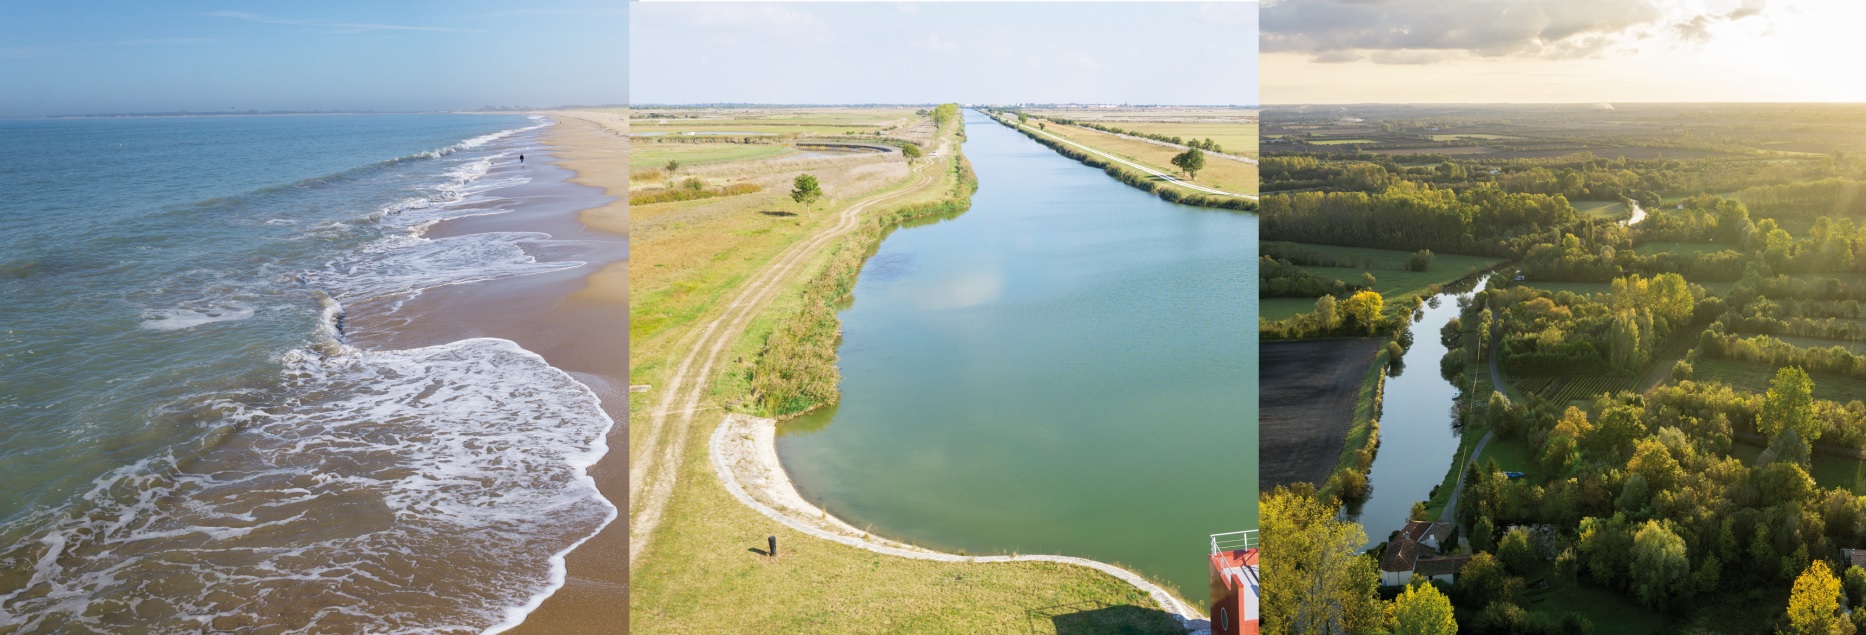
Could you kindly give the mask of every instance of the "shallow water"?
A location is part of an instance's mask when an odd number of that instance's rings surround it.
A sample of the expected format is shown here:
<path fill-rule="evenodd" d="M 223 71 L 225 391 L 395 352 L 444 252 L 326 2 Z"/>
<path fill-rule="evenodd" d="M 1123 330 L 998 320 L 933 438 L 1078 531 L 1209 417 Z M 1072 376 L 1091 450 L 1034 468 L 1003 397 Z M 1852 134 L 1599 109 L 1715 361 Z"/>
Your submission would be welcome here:
<path fill-rule="evenodd" d="M 1176 205 L 1133 189 L 968 110 L 966 151 L 981 182 L 970 210 L 951 220 L 901 229 L 890 235 L 860 273 L 852 306 L 843 312 L 841 405 L 785 423 L 777 448 L 802 494 L 855 525 L 921 545 L 970 553 L 1056 553 L 1120 563 L 1175 586 L 1188 599 L 1204 599 L 1209 534 L 1256 527 L 1255 216 Z"/>
<path fill-rule="evenodd" d="M 615 513 L 583 472 L 600 454 L 610 422 L 587 387 L 508 340 L 472 338 L 404 351 L 355 345 L 353 323 L 419 325 L 420 316 L 371 321 L 435 287 L 577 268 L 580 262 L 540 260 L 531 248 L 544 234 L 498 232 L 427 239 L 421 231 L 437 220 L 518 210 L 524 203 L 499 194 L 533 180 L 513 156 L 536 152 L 541 120 L 515 116 L 424 115 L 195 118 L 0 122 L 0 179 L 15 196 L 0 211 L 0 368 L 1 390 L 0 489 L 0 632 L 192 633 L 218 629 L 284 632 L 475 632 L 511 618 L 562 575 L 553 556 L 591 534 Z"/>

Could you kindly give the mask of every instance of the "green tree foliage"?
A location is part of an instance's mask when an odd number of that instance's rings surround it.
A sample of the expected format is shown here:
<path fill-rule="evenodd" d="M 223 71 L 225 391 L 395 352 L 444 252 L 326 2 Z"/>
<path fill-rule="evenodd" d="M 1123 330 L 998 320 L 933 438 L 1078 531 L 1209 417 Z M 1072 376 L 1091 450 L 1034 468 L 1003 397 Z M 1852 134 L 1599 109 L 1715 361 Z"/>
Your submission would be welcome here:
<path fill-rule="evenodd" d="M 1337 301 L 1334 295 L 1323 295 L 1316 300 L 1313 313 L 1317 318 L 1322 329 L 1329 332 L 1338 328 L 1341 322 L 1341 317 L 1337 307 Z"/>
<path fill-rule="evenodd" d="M 664 167 L 665 171 L 670 175 L 676 173 L 683 165 L 677 160 L 670 160 Z"/>
<path fill-rule="evenodd" d="M 1018 120 L 1020 124 L 1028 124 L 1029 119 L 1027 115 L 1020 111 L 1017 115 Z"/>
<path fill-rule="evenodd" d="M 1821 430 L 1814 418 L 1812 390 L 1813 382 L 1806 372 L 1797 367 L 1779 368 L 1773 379 L 1764 399 L 1758 422 L 1758 428 L 1766 437 L 1772 437 L 1786 429 L 1794 429 L 1804 441 L 1812 442 L 1818 440 Z"/>
<path fill-rule="evenodd" d="M 1518 574 L 1529 574 L 1542 560 L 1536 546 L 1536 539 L 1530 530 L 1519 526 L 1507 531 L 1498 548 L 1497 557 L 1512 571 Z"/>
<path fill-rule="evenodd" d="M 1279 487 L 1261 498 L 1259 508 L 1263 538 L 1262 625 L 1264 635 L 1315 635 L 1377 633 L 1386 631 L 1387 607 L 1378 597 L 1378 570 L 1374 559 L 1357 553 L 1367 538 L 1359 524 L 1337 518 L 1335 502 L 1319 498 L 1311 485 L 1299 484 L 1288 487 Z"/>
<path fill-rule="evenodd" d="M 1184 152 L 1172 157 L 1171 163 L 1182 170 L 1191 178 L 1196 178 L 1196 173 L 1204 167 L 1205 163 L 1204 153 L 1197 147 L 1189 148 Z"/>
<path fill-rule="evenodd" d="M 1429 271 L 1434 256 L 1430 249 L 1422 249 L 1413 253 L 1408 260 L 1408 269 L 1417 272 Z"/>
<path fill-rule="evenodd" d="M 790 194 L 792 200 L 807 207 L 813 204 L 823 196 L 823 192 L 820 187 L 817 178 L 813 175 L 806 173 L 796 177 L 793 183 L 794 187 Z"/>
<path fill-rule="evenodd" d="M 1394 620 L 1393 635 L 1454 635 L 1459 631 L 1450 600 L 1429 582 L 1416 582 L 1402 591 L 1395 599 L 1393 612 Z"/>
<path fill-rule="evenodd" d="M 1690 582 L 1690 566 L 1684 540 L 1657 520 L 1648 522 L 1635 534 L 1632 573 L 1632 588 L 1641 602 L 1650 608 L 1665 609 L 1678 599 L 1684 596 Z"/>
<path fill-rule="evenodd" d="M 955 103 L 946 103 L 935 107 L 932 112 L 932 116 L 936 128 L 940 129 L 944 129 L 948 123 L 959 121 L 961 117 L 959 106 Z"/>
<path fill-rule="evenodd" d="M 903 155 L 910 164 L 914 161 L 923 157 L 924 153 L 918 145 L 910 144 L 904 144 L 901 148 Z"/>
<path fill-rule="evenodd" d="M 1458 577 L 1454 588 L 1463 599 L 1463 604 L 1474 606 L 1484 606 L 1498 602 L 1514 602 L 1524 591 L 1523 579 L 1510 575 L 1498 558 L 1487 552 L 1478 552 L 1465 564 Z"/>

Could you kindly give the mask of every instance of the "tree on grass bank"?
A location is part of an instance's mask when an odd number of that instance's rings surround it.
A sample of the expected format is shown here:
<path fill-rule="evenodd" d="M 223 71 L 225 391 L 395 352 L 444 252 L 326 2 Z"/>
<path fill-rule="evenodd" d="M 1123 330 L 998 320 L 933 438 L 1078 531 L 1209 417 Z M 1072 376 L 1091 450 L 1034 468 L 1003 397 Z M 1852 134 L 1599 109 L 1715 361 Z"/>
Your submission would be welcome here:
<path fill-rule="evenodd" d="M 911 165 L 915 160 L 922 158 L 923 153 L 919 146 L 908 144 L 902 145 L 902 154 Z"/>
<path fill-rule="evenodd" d="M 1196 172 L 1203 168 L 1205 164 L 1204 152 L 1197 148 L 1190 148 L 1186 151 L 1172 158 L 1171 163 L 1185 172 L 1189 178 L 1196 178 Z"/>
<path fill-rule="evenodd" d="M 676 173 L 682 165 L 678 160 L 671 160 L 666 164 L 665 169 L 670 176 Z"/>
<path fill-rule="evenodd" d="M 812 205 L 824 195 L 816 176 L 806 173 L 798 176 L 794 181 L 794 187 L 790 195 L 793 200 L 803 205 L 807 208 Z"/>

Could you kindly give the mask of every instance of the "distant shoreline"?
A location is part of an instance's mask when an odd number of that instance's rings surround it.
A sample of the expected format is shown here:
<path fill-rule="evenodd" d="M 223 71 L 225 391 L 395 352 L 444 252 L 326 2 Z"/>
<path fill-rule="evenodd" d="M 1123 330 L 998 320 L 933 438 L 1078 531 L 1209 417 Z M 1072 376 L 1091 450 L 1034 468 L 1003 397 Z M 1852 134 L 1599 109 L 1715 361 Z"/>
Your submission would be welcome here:
<path fill-rule="evenodd" d="M 0 119 L 53 119 L 60 120 L 83 119 L 128 119 L 175 118 L 259 117 L 290 116 L 381 115 L 471 114 L 476 115 L 524 115 L 557 110 L 553 109 L 516 109 L 512 110 L 443 110 L 421 111 L 283 111 L 255 112 L 251 111 L 218 113 L 214 112 L 125 113 L 49 115 L 38 116 L 0 117 Z"/>

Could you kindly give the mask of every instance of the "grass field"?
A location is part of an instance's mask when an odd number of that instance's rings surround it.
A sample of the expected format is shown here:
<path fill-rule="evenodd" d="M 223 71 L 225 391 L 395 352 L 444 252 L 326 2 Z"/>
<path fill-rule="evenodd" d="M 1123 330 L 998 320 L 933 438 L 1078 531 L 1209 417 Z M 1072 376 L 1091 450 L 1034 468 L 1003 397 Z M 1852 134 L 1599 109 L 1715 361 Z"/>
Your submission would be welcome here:
<path fill-rule="evenodd" d="M 1177 148 L 1053 122 L 1041 122 L 1045 124 L 1043 131 L 1115 156 L 1142 164 L 1164 173 L 1179 176 L 1179 170 L 1171 164 L 1172 157 L 1184 151 Z M 1230 192 L 1253 194 L 1258 193 L 1258 172 L 1256 166 L 1239 161 L 1217 157 L 1208 157 L 1202 170 L 1189 182 Z"/>
<path fill-rule="evenodd" d="M 814 135 L 866 134 L 914 121 L 914 109 L 821 108 L 817 109 L 759 109 L 639 108 L 632 111 L 629 121 L 631 135 L 660 132 L 672 134 L 687 132 L 795 134 Z M 673 115 L 681 118 L 652 117 L 656 114 Z"/>
<path fill-rule="evenodd" d="M 1413 252 L 1393 250 L 1296 243 L 1301 246 L 1333 256 L 1371 261 L 1374 268 L 1352 267 L 1302 267 L 1305 271 L 1352 283 L 1359 283 L 1363 272 L 1372 273 L 1376 279 L 1375 289 L 1388 301 L 1424 293 L 1429 285 L 1448 283 L 1464 277 L 1474 269 L 1481 271 L 1500 263 L 1501 259 L 1451 254 L 1436 254 L 1428 270 L 1419 273 L 1405 268 Z"/>
<path fill-rule="evenodd" d="M 1257 123 L 1211 123 L 1105 122 L 1104 125 L 1151 134 L 1202 140 L 1210 138 L 1221 146 L 1224 152 L 1229 154 L 1256 155 L 1259 140 Z"/>
<path fill-rule="evenodd" d="M 1718 381 L 1729 385 L 1735 389 L 1755 393 L 1765 393 L 1778 367 L 1729 359 L 1700 359 L 1694 366 L 1694 379 L 1698 381 Z M 1809 373 L 1816 384 L 1813 393 L 1817 399 L 1831 400 L 1844 403 L 1857 400 L 1866 401 L 1866 381 L 1843 376 L 1821 373 Z"/>
<path fill-rule="evenodd" d="M 1772 337 L 1799 347 L 1822 349 L 1837 346 L 1844 348 L 1856 355 L 1866 354 L 1866 342 L 1786 335 Z"/>
<path fill-rule="evenodd" d="M 1523 137 L 1485 133 L 1453 133 L 1451 134 L 1438 134 L 1430 135 L 1430 138 L 1435 141 L 1453 141 L 1463 139 L 1496 140 L 1505 140 L 1522 139 Z"/>
<path fill-rule="evenodd" d="M 1259 148 L 1259 131 L 1257 111 L 1225 108 L 1132 108 L 1107 110 L 1053 109 L 1029 110 L 1032 115 L 1070 119 L 1145 133 L 1203 139 L 1210 138 L 1219 143 L 1226 153 L 1255 156 Z"/>
<path fill-rule="evenodd" d="M 1571 201 L 1571 205 L 1580 213 L 1584 215 L 1615 220 L 1625 219 L 1629 211 L 1623 201 Z"/>
<path fill-rule="evenodd" d="M 796 153 L 795 149 L 786 145 L 769 144 L 687 143 L 661 143 L 645 142 L 638 139 L 631 143 L 630 169 L 657 168 L 664 166 L 671 160 L 676 160 L 686 166 L 694 166 L 758 160 L 781 157 Z"/>
<path fill-rule="evenodd" d="M 1866 461 L 1816 452 L 1812 456 L 1812 467 L 1810 474 L 1822 489 L 1839 488 L 1846 489 L 1856 495 L 1866 493 Z M 1730 456 L 1741 460 L 1746 465 L 1754 465 L 1764 450 L 1763 446 L 1740 441 L 1732 444 Z"/>
<path fill-rule="evenodd" d="M 781 292 L 726 350 L 724 366 L 703 380 L 709 391 L 684 438 L 684 453 L 673 457 L 677 478 L 657 530 L 630 578 L 631 631 L 642 633 L 792 632 L 835 633 L 906 632 L 1111 632 L 1176 633 L 1168 617 L 1134 586 L 1087 568 L 1046 563 L 940 563 L 884 556 L 800 534 L 739 503 L 724 490 L 707 459 L 708 438 L 726 411 L 740 409 L 749 391 L 747 372 L 775 325 L 800 305 L 803 287 L 829 262 L 830 250 L 824 248 L 780 286 Z M 630 382 L 659 388 L 699 328 L 716 315 L 735 290 L 789 246 L 824 229 L 840 210 L 864 198 L 902 190 L 912 179 L 900 158 L 883 155 L 818 173 L 829 198 L 807 211 L 775 191 L 720 199 L 640 206 L 631 210 L 633 226 L 630 278 Z M 892 207 L 942 199 L 953 184 L 948 158 L 926 169 L 941 177 L 887 206 Z M 639 417 L 660 403 L 659 392 L 631 393 L 630 411 Z M 648 448 L 639 427 L 630 426 L 630 461 L 667 446 Z M 784 555 L 774 561 L 750 550 L 777 535 Z M 745 178 L 787 181 L 795 171 L 752 172 Z M 713 174 L 732 176 L 729 163 Z"/>
<path fill-rule="evenodd" d="M 1261 298 L 1259 306 L 1259 315 L 1262 320 L 1278 321 L 1292 317 L 1298 314 L 1311 312 L 1314 308 L 1315 298 Z"/>

